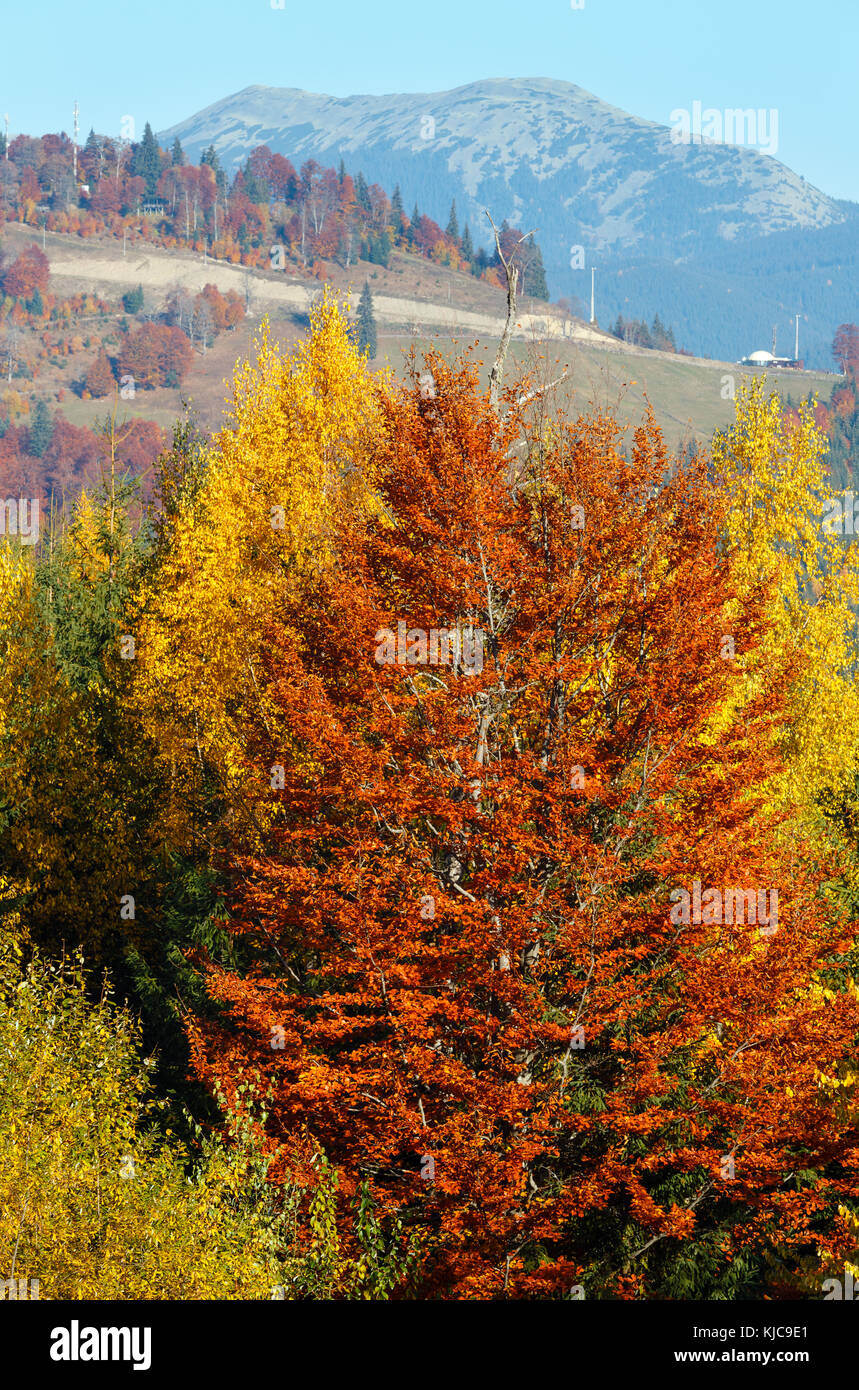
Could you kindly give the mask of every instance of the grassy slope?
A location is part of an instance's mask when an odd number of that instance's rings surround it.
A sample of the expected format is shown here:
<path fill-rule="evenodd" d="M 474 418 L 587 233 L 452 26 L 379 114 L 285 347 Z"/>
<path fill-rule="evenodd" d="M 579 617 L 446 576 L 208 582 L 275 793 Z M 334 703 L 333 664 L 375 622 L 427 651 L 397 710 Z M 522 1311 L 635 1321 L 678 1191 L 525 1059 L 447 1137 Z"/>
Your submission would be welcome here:
<path fill-rule="evenodd" d="M 604 346 L 555 337 L 547 342 L 513 340 L 507 378 L 519 367 L 535 369 L 540 379 L 554 378 L 567 366 L 570 377 L 559 390 L 559 399 L 573 411 L 585 411 L 594 406 L 613 409 L 624 424 L 638 422 L 648 399 L 671 448 L 688 436 L 707 442 L 715 429 L 729 423 L 733 414 L 732 400 L 722 397 L 725 376 L 733 376 L 738 387 L 741 373 L 737 366 L 630 349 L 606 335 Z M 504 313 L 504 295 L 489 285 L 415 257 L 395 253 L 388 269 L 360 263 L 346 270 L 330 266 L 331 282 L 340 293 L 356 290 L 367 277 L 375 295 L 414 303 L 414 325 L 380 324 L 378 367 L 389 365 L 400 376 L 412 341 L 420 352 L 432 345 L 448 354 L 475 344 L 486 375 L 498 342 L 490 327 Z M 235 362 L 248 354 L 261 316 L 267 314 L 275 337 L 286 347 L 306 333 L 306 314 L 274 298 L 289 284 L 306 299 L 322 289 L 319 281 L 252 272 L 250 317 L 236 331 L 221 335 L 206 355 L 198 355 L 182 389 L 140 392 L 126 410 L 168 428 L 182 414 L 187 400 L 203 428 L 218 428 Z M 171 284 L 217 278 L 219 267 L 203 265 L 199 256 L 131 245 L 123 262 L 120 243 L 49 234 L 45 246 L 52 263 L 52 289 L 65 296 L 79 289 L 98 289 L 110 302 L 146 276 L 146 308 L 160 310 Z M 772 387 L 796 400 L 811 389 L 827 400 L 836 377 L 822 373 L 771 373 Z M 488 332 L 467 328 L 451 337 L 449 329 L 421 326 L 421 304 L 482 316 Z M 52 396 L 59 386 L 84 373 L 94 352 L 85 350 L 60 373 L 49 367 L 35 382 L 35 394 Z M 71 422 L 88 425 L 105 414 L 108 401 L 81 401 L 67 390 L 61 408 Z M 43 238 L 29 227 L 4 227 L 4 247 L 9 254 Z M 108 267 L 110 280 L 102 278 L 101 267 Z M 223 268 L 223 274 L 236 275 L 236 268 Z M 532 302 L 522 308 L 540 308 Z"/>

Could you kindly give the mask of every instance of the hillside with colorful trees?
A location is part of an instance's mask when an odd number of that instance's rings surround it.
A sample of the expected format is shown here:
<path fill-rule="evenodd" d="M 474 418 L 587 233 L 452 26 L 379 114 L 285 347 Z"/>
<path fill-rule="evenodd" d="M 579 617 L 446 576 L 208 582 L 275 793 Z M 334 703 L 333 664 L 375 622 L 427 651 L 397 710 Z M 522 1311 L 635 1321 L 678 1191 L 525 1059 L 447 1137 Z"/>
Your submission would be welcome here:
<path fill-rule="evenodd" d="M 100 430 L 67 419 L 65 401 L 121 399 L 125 418 L 118 439 L 123 463 L 136 473 L 145 474 L 169 440 L 166 432 L 152 421 L 134 416 L 132 402 L 158 387 L 181 387 L 198 352 L 205 355 L 220 333 L 229 332 L 245 319 L 245 305 L 233 289 L 223 294 L 210 282 L 196 295 L 180 289 L 170 293 L 160 314 L 145 308 L 142 287 L 124 293 L 116 304 L 83 291 L 64 299 L 51 291 L 49 257 L 34 244 L 15 254 L 0 254 L 0 492 L 61 497 L 98 478 L 103 451 Z"/>
<path fill-rule="evenodd" d="M 40 1278 L 46 1299 L 776 1300 L 820 1297 L 821 1282 L 858 1268 L 859 689 L 856 684 L 859 541 L 821 528 L 831 497 L 823 436 L 807 404 L 788 415 L 761 381 L 746 383 L 712 449 L 671 455 L 649 411 L 628 435 L 605 410 L 565 411 L 549 387 L 509 366 L 503 339 L 486 384 L 473 353 L 412 355 L 406 381 L 371 372 L 332 296 L 314 307 L 310 336 L 285 353 L 264 330 L 235 377 L 230 415 L 211 440 L 178 426 L 147 501 L 119 464 L 116 430 L 105 431 L 102 474 L 70 511 L 0 542 L 0 1042 L 0 1261 Z"/>
<path fill-rule="evenodd" d="M 260 145 L 229 180 L 211 146 L 197 167 L 189 163 L 177 141 L 169 152 L 160 149 L 148 122 L 139 143 L 90 133 L 75 164 L 73 145 L 66 135 L 16 136 L 6 149 L 0 136 L 0 217 L 83 237 L 128 235 L 166 247 L 186 247 L 238 265 L 269 267 L 275 246 L 280 248 L 279 266 L 307 267 L 328 259 L 348 267 L 359 257 L 386 266 L 392 249 L 406 250 L 439 264 L 465 270 L 495 286 L 504 287 L 500 255 L 474 245 L 472 228 L 460 227 L 454 203 L 445 230 L 416 206 L 407 216 L 398 187 L 388 194 L 376 183 L 368 185 L 361 172 L 347 173 L 342 159 L 338 169 L 322 167 L 311 158 L 296 168 L 289 159 Z M 549 299 L 542 257 L 533 238 L 518 246 L 523 233 L 504 222 L 500 247 L 506 259 L 512 252 L 520 263 L 523 293 L 538 299 Z"/>
<path fill-rule="evenodd" d="M 813 411 L 816 424 L 827 439 L 827 463 L 833 487 L 839 491 L 855 488 L 859 480 L 859 327 L 851 322 L 839 326 L 833 339 L 832 350 L 833 360 L 844 377 L 833 387 L 828 402 L 810 398 L 806 403 Z M 793 421 L 798 418 L 796 409 L 791 407 L 787 413 Z"/>
<path fill-rule="evenodd" d="M 49 259 L 36 247 L 27 248 L 13 259 L 0 261 L 0 493 L 59 499 L 98 479 L 104 458 L 102 432 L 68 421 L 61 407 L 67 396 L 135 398 L 137 391 L 166 380 L 181 382 L 193 356 L 191 341 L 178 327 L 148 323 L 132 329 L 123 317 L 117 327 L 115 308 L 97 296 L 81 294 L 65 300 L 49 292 Z M 153 422 L 131 416 L 115 438 L 124 467 L 144 476 L 167 443 L 167 435 Z M 215 333 L 213 310 L 233 308 L 209 285 L 219 303 L 200 295 L 211 334 Z M 98 350 L 88 370 L 78 379 L 71 374 L 83 352 L 94 347 Z M 47 396 L 53 396 L 61 408 L 49 409 Z"/>
<path fill-rule="evenodd" d="M 394 249 L 474 276 L 496 289 L 505 284 L 501 256 L 518 264 L 522 290 L 533 298 L 548 298 L 539 246 L 504 222 L 493 255 L 474 245 L 468 225 L 460 229 L 454 204 L 445 230 L 416 207 L 407 217 L 397 188 L 390 194 L 356 174 L 306 161 L 300 168 L 261 145 L 229 180 L 211 148 L 196 167 L 188 163 L 180 147 L 161 151 L 148 124 L 139 143 L 91 134 L 76 152 L 67 135 L 17 136 L 6 145 L 0 135 L 0 219 L 47 233 L 195 251 L 235 265 L 289 270 L 324 279 L 326 263 L 351 267 L 359 258 L 386 267 Z M 124 293 L 117 304 L 83 291 L 64 299 L 51 292 L 49 258 L 37 245 L 0 257 L 0 494 L 26 486 L 46 496 L 71 492 L 98 478 L 103 456 L 100 425 L 67 419 L 67 402 L 120 399 L 128 416 L 121 449 L 129 466 L 149 468 L 168 438 L 161 427 L 135 416 L 133 402 L 146 392 L 182 387 L 197 354 L 205 355 L 220 334 L 234 329 L 245 318 L 245 304 L 233 289 L 224 294 L 209 283 L 197 295 L 176 289 L 157 312 L 144 303 L 143 287 Z"/>

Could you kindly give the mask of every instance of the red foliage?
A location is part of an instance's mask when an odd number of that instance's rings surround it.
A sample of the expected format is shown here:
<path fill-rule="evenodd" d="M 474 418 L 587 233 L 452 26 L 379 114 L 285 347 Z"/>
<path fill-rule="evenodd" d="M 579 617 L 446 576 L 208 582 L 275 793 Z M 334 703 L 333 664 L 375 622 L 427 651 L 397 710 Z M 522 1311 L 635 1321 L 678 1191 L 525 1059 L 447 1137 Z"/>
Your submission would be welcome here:
<path fill-rule="evenodd" d="M 263 145 L 255 148 L 252 152 L 248 161 L 251 174 L 255 177 L 266 181 L 270 179 L 271 162 L 273 157 L 269 146 Z"/>
<path fill-rule="evenodd" d="M 429 254 L 436 243 L 444 239 L 444 234 L 439 226 L 426 215 L 421 215 L 416 227 L 413 231 L 414 244 L 425 254 Z"/>
<path fill-rule="evenodd" d="M 105 215 L 118 213 L 122 204 L 122 198 L 118 187 L 114 181 L 108 178 L 101 178 L 90 200 L 90 207 L 95 211 Z"/>
<path fill-rule="evenodd" d="M 13 497 L 41 498 L 43 494 L 43 470 L 41 461 L 32 457 L 27 453 L 28 431 L 25 426 L 10 426 L 0 440 L 0 498 Z"/>
<path fill-rule="evenodd" d="M 202 298 L 209 306 L 216 331 L 222 331 L 236 326 L 245 316 L 245 308 L 241 298 L 235 290 L 229 290 L 224 297 L 213 284 L 206 284 L 198 299 Z"/>
<path fill-rule="evenodd" d="M 833 388 L 831 398 L 831 406 L 837 416 L 850 416 L 857 407 L 857 388 L 855 380 Z"/>
<path fill-rule="evenodd" d="M 286 201 L 292 200 L 295 195 L 297 184 L 297 176 L 293 164 L 281 154 L 273 154 L 269 162 L 268 177 L 274 198 Z"/>
<path fill-rule="evenodd" d="M 839 326 L 834 337 L 832 349 L 833 356 L 838 363 L 841 371 L 847 375 L 857 376 L 859 372 L 859 327 L 852 323 L 846 323 Z"/>
<path fill-rule="evenodd" d="M 38 179 L 32 167 L 26 166 L 22 173 L 19 189 L 19 197 L 23 200 L 30 200 L 37 202 L 41 199 L 42 193 Z"/>
<path fill-rule="evenodd" d="M 49 262 L 47 257 L 38 247 L 32 246 L 22 252 L 5 272 L 3 278 L 3 287 L 6 294 L 28 300 L 37 288 L 41 292 L 47 289 L 49 274 Z"/>
<path fill-rule="evenodd" d="M 193 352 L 189 339 L 178 327 L 146 323 L 124 336 L 119 353 L 119 375 L 133 375 L 135 386 L 148 389 L 182 381 L 193 361 Z"/>
<path fill-rule="evenodd" d="M 153 422 L 140 419 L 134 419 L 120 431 L 120 438 L 117 451 L 117 456 L 123 465 L 137 476 L 144 474 L 169 444 L 168 434 Z"/>
<path fill-rule="evenodd" d="M 353 178 L 307 159 L 297 175 L 292 161 L 262 145 L 250 154 L 250 171 L 267 187 L 272 201 L 288 205 L 280 223 L 272 225 L 271 210 L 248 199 L 246 181 L 241 169 L 235 174 L 229 196 L 219 196 L 214 170 L 208 165 L 163 168 L 158 181 L 158 193 L 166 205 L 157 220 L 135 225 L 145 185 L 142 178 L 131 174 L 126 150 L 105 138 L 79 150 L 79 167 L 90 189 L 78 192 L 78 206 L 46 209 L 45 224 L 49 230 L 86 237 L 130 233 L 132 238 L 171 247 L 185 244 L 200 252 L 207 241 L 217 256 L 234 264 L 257 265 L 265 262 L 269 238 L 283 238 L 292 257 L 305 263 L 338 257 L 349 229 L 361 236 L 380 233 L 394 220 L 394 242 L 427 256 L 453 244 L 431 218 L 421 218 L 413 236 L 403 217 L 394 218 L 386 191 L 378 184 L 368 186 L 369 208 L 356 206 Z M 66 136 L 47 136 L 37 139 L 20 136 L 11 142 L 7 171 L 8 217 L 33 218 L 28 202 L 42 203 L 45 195 L 36 173 L 48 187 L 64 165 L 70 172 L 73 146 Z"/>
<path fill-rule="evenodd" d="M 42 461 L 46 482 L 58 491 L 77 491 L 83 484 L 99 479 L 98 461 L 104 451 L 103 444 L 94 432 L 85 427 L 74 426 L 58 412 L 55 417 L 52 439 Z"/>
<path fill-rule="evenodd" d="M 109 361 L 104 350 L 100 349 L 86 375 L 85 386 L 93 398 L 101 398 L 112 393 L 116 385 L 114 375 Z"/>
<path fill-rule="evenodd" d="M 103 440 L 90 429 L 73 425 L 58 411 L 55 416 L 52 440 L 42 459 L 31 457 L 27 452 L 29 431 L 25 426 L 8 428 L 0 440 L 0 497 L 39 497 L 45 502 L 51 492 L 72 494 L 101 481 L 100 459 L 105 456 L 106 448 Z M 150 420 L 134 419 L 118 430 L 117 458 L 122 466 L 136 476 L 145 476 L 155 460 L 168 444 L 167 434 Z M 148 490 L 144 487 L 144 500 Z"/>

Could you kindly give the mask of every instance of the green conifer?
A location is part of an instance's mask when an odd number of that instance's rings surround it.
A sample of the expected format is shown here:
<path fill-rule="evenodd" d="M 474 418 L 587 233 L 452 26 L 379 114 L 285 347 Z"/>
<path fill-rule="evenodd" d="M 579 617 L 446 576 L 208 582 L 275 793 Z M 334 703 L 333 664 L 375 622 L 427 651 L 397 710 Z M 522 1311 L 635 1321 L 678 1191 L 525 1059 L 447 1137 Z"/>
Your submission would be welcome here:
<path fill-rule="evenodd" d="M 146 196 L 151 198 L 156 196 L 158 182 L 161 172 L 160 150 L 149 122 L 147 120 L 142 141 L 134 147 L 132 162 L 132 173 L 144 179 Z"/>
<path fill-rule="evenodd" d="M 359 302 L 357 316 L 357 337 L 359 350 L 364 351 L 366 348 L 370 361 L 377 356 L 377 330 L 373 310 L 372 297 L 368 281 L 366 281 Z"/>
<path fill-rule="evenodd" d="M 369 213 L 373 210 L 369 194 L 369 189 L 362 172 L 359 171 L 355 181 L 355 191 L 356 201 L 358 205 L 364 212 Z"/>
<path fill-rule="evenodd" d="M 51 442 L 53 434 L 53 422 L 44 399 L 40 398 L 36 404 L 29 430 L 28 452 L 38 459 L 43 457 Z"/>
<path fill-rule="evenodd" d="M 543 261 L 540 249 L 536 242 L 532 241 L 523 247 L 524 257 L 523 292 L 527 295 L 541 300 L 548 301 L 549 296 Z"/>

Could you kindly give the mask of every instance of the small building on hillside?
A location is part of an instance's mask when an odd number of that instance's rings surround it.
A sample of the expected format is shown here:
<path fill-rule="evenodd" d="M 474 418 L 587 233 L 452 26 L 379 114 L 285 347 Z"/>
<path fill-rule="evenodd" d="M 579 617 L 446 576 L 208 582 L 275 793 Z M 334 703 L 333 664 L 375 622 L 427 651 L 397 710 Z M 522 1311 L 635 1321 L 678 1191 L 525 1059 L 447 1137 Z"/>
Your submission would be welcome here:
<path fill-rule="evenodd" d="M 794 369 L 802 369 L 804 364 L 802 360 L 779 357 L 765 350 L 758 350 L 739 360 L 738 365 L 753 367 L 779 369 L 785 368 Z"/>
<path fill-rule="evenodd" d="M 776 360 L 773 354 L 764 350 L 758 350 L 739 360 L 738 365 L 756 366 L 763 367 L 772 365 Z"/>

